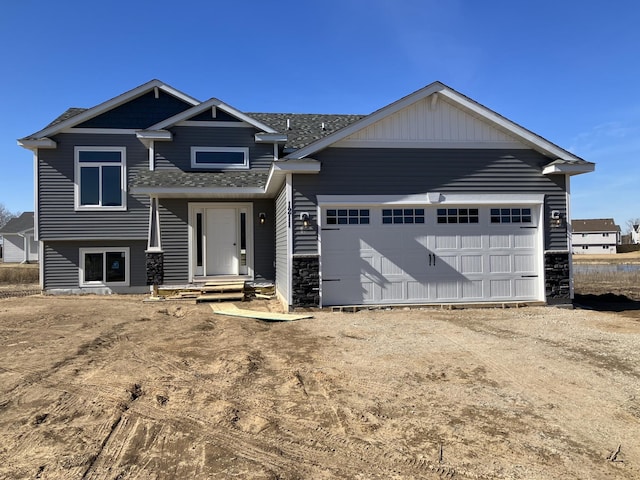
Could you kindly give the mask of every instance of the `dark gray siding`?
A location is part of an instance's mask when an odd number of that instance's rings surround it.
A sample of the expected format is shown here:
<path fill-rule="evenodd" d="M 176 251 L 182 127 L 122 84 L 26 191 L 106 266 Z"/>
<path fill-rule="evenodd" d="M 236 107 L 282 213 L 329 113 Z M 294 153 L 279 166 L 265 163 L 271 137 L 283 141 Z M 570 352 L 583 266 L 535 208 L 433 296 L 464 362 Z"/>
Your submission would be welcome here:
<path fill-rule="evenodd" d="M 546 194 L 545 210 L 550 210 L 550 204 L 556 209 L 566 212 L 564 176 L 543 176 L 540 171 L 552 160 L 532 150 L 460 149 L 365 149 L 329 148 L 313 156 L 322 162 L 322 171 L 317 175 L 294 175 L 293 186 L 294 222 L 294 253 L 317 253 L 317 232 L 314 228 L 302 229 L 299 219 L 300 213 L 306 211 L 310 213 L 313 225 L 317 225 L 316 212 L 316 195 L 349 195 L 422 194 L 428 192 L 469 193 L 535 193 Z M 562 227 L 547 235 L 545 249 L 567 250 L 566 229 Z"/>
<path fill-rule="evenodd" d="M 288 221 L 287 204 L 286 187 L 281 190 L 276 199 L 275 206 L 275 253 L 276 273 L 275 277 L 277 290 L 282 297 L 288 301 L 290 279 L 289 279 L 287 247 L 288 233 Z"/>
<path fill-rule="evenodd" d="M 130 247 L 130 287 L 146 286 L 146 258 L 145 254 L 146 242 L 139 242 L 90 241 L 88 242 L 45 242 L 43 255 L 44 265 L 44 276 L 43 281 L 45 290 L 56 289 L 70 289 L 79 288 L 79 248 L 107 247 Z"/>
<path fill-rule="evenodd" d="M 153 90 L 147 93 L 111 110 L 77 125 L 80 128 L 113 128 L 142 129 L 153 125 L 185 110 L 193 106 L 177 98 L 162 91 L 159 92 L 159 98 L 156 99 Z"/>
<path fill-rule="evenodd" d="M 129 184 L 141 169 L 148 169 L 148 150 L 132 135 L 61 134 L 54 137 L 58 145 L 54 150 L 39 150 L 39 183 L 38 187 L 39 223 L 39 236 L 41 240 L 54 239 L 119 238 L 142 239 L 147 237 L 148 225 L 148 197 L 129 194 L 127 198 L 127 211 L 116 212 L 102 211 L 74 211 L 74 146 L 126 146 L 127 179 Z"/>
<path fill-rule="evenodd" d="M 273 199 L 254 200 L 253 210 L 254 250 L 254 262 L 255 278 L 259 280 L 275 281 L 275 212 Z M 266 213 L 266 221 L 264 225 L 261 225 L 258 220 L 258 214 L 262 212 Z"/>
<path fill-rule="evenodd" d="M 178 168 L 184 171 L 191 171 L 191 146 L 214 147 L 249 147 L 250 168 L 258 170 L 268 170 L 273 160 L 273 144 L 256 144 L 254 136 L 257 130 L 253 128 L 216 127 L 175 127 L 170 129 L 173 133 L 174 137 L 172 142 L 155 142 L 155 168 L 159 170 Z"/>
<path fill-rule="evenodd" d="M 183 284 L 188 282 L 189 265 L 188 223 L 189 201 L 185 199 L 160 199 L 159 206 L 162 246 L 164 253 L 164 284 Z M 275 254 L 274 209 L 272 200 L 253 200 L 254 262 L 255 279 L 273 281 L 275 277 L 274 262 Z M 264 225 L 260 225 L 257 217 L 259 212 L 265 212 L 267 220 Z M 199 199 L 198 203 L 216 202 L 216 200 Z M 241 200 L 234 200 L 230 203 L 249 203 Z"/>

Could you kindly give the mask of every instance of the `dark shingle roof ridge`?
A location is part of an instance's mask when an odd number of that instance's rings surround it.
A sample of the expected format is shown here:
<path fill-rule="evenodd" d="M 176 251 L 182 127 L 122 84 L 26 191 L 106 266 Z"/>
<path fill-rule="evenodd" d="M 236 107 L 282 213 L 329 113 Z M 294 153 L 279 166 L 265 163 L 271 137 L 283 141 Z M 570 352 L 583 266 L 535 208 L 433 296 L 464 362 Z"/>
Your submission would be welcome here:
<path fill-rule="evenodd" d="M 55 119 L 49 124 L 44 128 L 48 128 L 55 125 L 60 123 L 66 120 L 82 113 L 88 110 L 88 108 L 78 107 L 70 107 Z"/>

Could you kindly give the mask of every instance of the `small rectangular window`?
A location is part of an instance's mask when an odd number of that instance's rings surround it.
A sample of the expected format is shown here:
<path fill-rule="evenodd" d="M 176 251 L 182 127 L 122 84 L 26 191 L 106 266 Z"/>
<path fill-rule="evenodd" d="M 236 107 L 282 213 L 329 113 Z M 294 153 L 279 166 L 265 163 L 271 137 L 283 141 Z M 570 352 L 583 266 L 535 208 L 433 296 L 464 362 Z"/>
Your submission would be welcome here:
<path fill-rule="evenodd" d="M 249 169 L 249 149 L 246 147 L 191 147 L 191 164 L 192 168 L 203 169 L 213 169 L 217 170 L 226 169 Z"/>
<path fill-rule="evenodd" d="M 326 225 L 348 225 L 369 224 L 370 217 L 370 213 L 369 209 L 328 209 L 326 212 Z"/>
<path fill-rule="evenodd" d="M 492 208 L 490 211 L 490 222 L 493 224 L 509 224 L 513 223 L 518 224 L 528 224 L 532 223 L 532 217 L 531 208 Z"/>
<path fill-rule="evenodd" d="M 382 224 L 425 224 L 425 210 L 422 208 L 417 209 L 411 208 L 405 208 L 401 209 L 382 209 Z"/>
<path fill-rule="evenodd" d="M 89 248 L 87 249 L 80 249 L 80 286 L 129 286 L 129 267 L 128 262 L 129 252 L 129 248 Z"/>
<path fill-rule="evenodd" d="M 479 210 L 476 208 L 455 208 L 443 209 L 437 209 L 437 224 L 479 224 Z"/>

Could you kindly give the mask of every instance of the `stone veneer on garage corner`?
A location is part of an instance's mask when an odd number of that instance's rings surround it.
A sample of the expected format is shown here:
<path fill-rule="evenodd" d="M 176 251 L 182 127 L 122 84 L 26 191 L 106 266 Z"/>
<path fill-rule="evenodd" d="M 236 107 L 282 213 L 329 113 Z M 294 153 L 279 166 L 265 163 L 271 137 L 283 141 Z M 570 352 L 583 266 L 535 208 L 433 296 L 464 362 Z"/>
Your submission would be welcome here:
<path fill-rule="evenodd" d="M 567 304 L 571 303 L 570 292 L 569 257 L 569 253 L 559 252 L 561 253 L 545 253 L 545 292 L 546 300 L 549 305 Z"/>
<path fill-rule="evenodd" d="M 297 255 L 293 257 L 292 268 L 292 307 L 318 307 L 320 303 L 319 272 L 319 255 Z"/>

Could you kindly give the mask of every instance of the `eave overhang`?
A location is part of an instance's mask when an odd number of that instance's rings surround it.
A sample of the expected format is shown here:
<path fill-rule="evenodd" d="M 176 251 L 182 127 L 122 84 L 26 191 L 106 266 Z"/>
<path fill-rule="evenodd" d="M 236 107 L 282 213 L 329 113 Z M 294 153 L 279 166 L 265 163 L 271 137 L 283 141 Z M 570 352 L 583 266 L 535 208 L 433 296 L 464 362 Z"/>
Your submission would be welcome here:
<path fill-rule="evenodd" d="M 595 169 L 595 163 L 583 161 L 579 163 L 571 162 L 565 162 L 561 160 L 557 160 L 545 166 L 542 171 L 543 175 L 552 175 L 556 174 L 565 175 L 570 175 L 570 176 L 593 172 Z"/>
<path fill-rule="evenodd" d="M 172 131 L 164 130 L 141 130 L 136 132 L 136 136 L 145 147 L 149 148 L 151 143 L 157 141 L 172 141 L 173 137 Z"/>
<path fill-rule="evenodd" d="M 261 187 L 216 188 L 198 187 L 168 187 L 146 186 L 135 186 L 130 189 L 132 193 L 152 196 L 156 196 L 162 198 L 226 198 L 230 199 L 247 198 L 259 198 L 265 196 L 265 189 Z"/>
<path fill-rule="evenodd" d="M 287 142 L 288 138 L 287 134 L 273 133 L 256 133 L 254 137 L 257 144 L 258 143 L 279 143 L 283 144 Z"/>
<path fill-rule="evenodd" d="M 57 143 L 53 140 L 47 137 L 31 139 L 19 139 L 17 142 L 18 145 L 26 149 L 34 151 L 38 149 L 53 149 L 57 148 Z"/>

